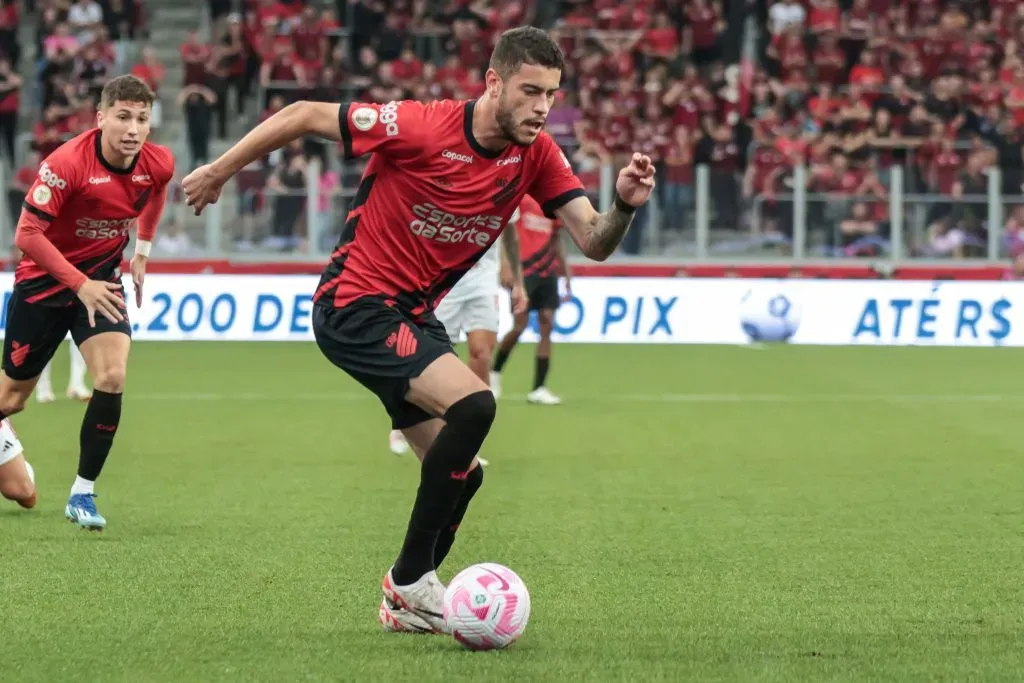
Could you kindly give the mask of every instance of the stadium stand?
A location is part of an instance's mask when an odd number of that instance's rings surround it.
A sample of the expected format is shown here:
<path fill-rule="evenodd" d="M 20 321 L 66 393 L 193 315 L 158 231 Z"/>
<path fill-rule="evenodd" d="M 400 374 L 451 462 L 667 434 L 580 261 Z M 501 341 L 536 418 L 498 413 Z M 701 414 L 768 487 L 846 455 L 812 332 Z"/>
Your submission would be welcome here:
<path fill-rule="evenodd" d="M 181 172 L 218 154 L 250 126 L 298 97 L 322 100 L 475 97 L 482 92 L 486 56 L 501 30 L 527 22 L 551 29 L 569 56 L 563 91 L 548 126 L 599 202 L 613 169 L 634 148 L 658 160 L 657 204 L 642 211 L 623 249 L 626 254 L 862 257 L 905 256 L 988 257 L 991 220 L 998 220 L 998 254 L 1018 254 L 1024 119 L 1024 6 L 1016 2 L 778 0 L 767 2 L 688 0 L 584 0 L 498 2 L 459 0 L 357 0 L 329 3 L 276 0 L 211 0 L 200 22 L 169 2 L 140 3 L 123 0 L 39 0 L 32 16 L 19 3 L 5 0 L 0 18 L 0 46 L 13 70 L 0 63 L 2 149 L 23 170 L 88 124 L 98 84 L 114 73 L 132 71 L 156 87 L 162 99 L 155 138 L 175 146 Z M 168 254 L 232 251 L 308 255 L 331 248 L 361 167 L 341 160 L 337 148 L 310 139 L 245 170 L 212 219 L 197 220 L 180 210 L 168 212 L 158 250 Z M 1002 195 L 996 216 L 990 216 L 990 177 L 997 177 Z M 10 111 L 21 108 L 18 138 Z M 26 28 L 34 22 L 38 29 L 28 41 Z M 30 132 L 31 146 L 16 143 Z"/>

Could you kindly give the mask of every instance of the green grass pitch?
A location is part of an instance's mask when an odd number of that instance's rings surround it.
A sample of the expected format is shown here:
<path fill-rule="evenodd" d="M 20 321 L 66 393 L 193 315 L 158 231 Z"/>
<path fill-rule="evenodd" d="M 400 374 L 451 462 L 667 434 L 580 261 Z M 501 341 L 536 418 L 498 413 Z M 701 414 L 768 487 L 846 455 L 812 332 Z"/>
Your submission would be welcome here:
<path fill-rule="evenodd" d="M 445 580 L 465 565 L 492 560 L 516 569 L 531 590 L 534 611 L 525 637 L 506 652 L 467 653 L 448 637 L 384 635 L 376 621 L 380 579 L 398 552 L 418 478 L 416 461 L 387 452 L 388 423 L 376 400 L 331 366 L 311 344 L 141 343 L 134 346 L 122 428 L 97 492 L 110 527 L 102 534 L 80 532 L 63 520 L 63 508 L 76 466 L 81 403 L 33 404 L 14 421 L 40 480 L 40 505 L 29 513 L 0 502 L 0 680 L 24 682 L 189 681 L 814 681 L 1019 680 L 1024 670 L 1024 570 L 1021 351 L 890 348 L 556 346 L 550 385 L 567 400 L 557 409 L 527 406 L 533 347 L 518 348 L 504 376 L 507 393 L 484 453 L 492 464 L 441 576 Z M 60 390 L 65 380 L 66 352 L 60 352 L 53 382 Z"/>

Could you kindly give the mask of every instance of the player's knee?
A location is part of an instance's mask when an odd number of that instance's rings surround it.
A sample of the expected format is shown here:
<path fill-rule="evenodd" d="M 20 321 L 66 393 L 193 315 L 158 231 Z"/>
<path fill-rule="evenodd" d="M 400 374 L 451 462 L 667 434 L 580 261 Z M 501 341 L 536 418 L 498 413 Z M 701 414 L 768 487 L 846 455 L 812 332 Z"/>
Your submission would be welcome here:
<path fill-rule="evenodd" d="M 462 432 L 480 435 L 481 442 L 488 432 L 496 414 L 496 404 L 493 393 L 489 390 L 474 392 L 451 405 L 444 417 L 448 425 L 455 427 Z"/>
<path fill-rule="evenodd" d="M 26 501 L 31 499 L 35 492 L 35 485 L 28 476 L 20 476 L 18 477 L 12 477 L 0 478 L 0 495 L 9 500 L 16 501 Z"/>
<path fill-rule="evenodd" d="M 21 392 L 5 390 L 0 390 L 0 411 L 6 416 L 11 416 L 23 411 L 28 397 Z"/>
<path fill-rule="evenodd" d="M 94 378 L 94 387 L 99 390 L 109 393 L 122 393 L 125 387 L 126 375 L 124 367 L 115 367 L 99 369 Z"/>
<path fill-rule="evenodd" d="M 469 344 L 469 352 L 470 362 L 473 363 L 489 362 L 492 351 L 490 345 L 484 342 L 477 342 Z"/>
<path fill-rule="evenodd" d="M 478 465 L 478 466 L 468 472 L 465 484 L 464 497 L 471 498 L 482 485 L 484 477 L 484 468 Z"/>

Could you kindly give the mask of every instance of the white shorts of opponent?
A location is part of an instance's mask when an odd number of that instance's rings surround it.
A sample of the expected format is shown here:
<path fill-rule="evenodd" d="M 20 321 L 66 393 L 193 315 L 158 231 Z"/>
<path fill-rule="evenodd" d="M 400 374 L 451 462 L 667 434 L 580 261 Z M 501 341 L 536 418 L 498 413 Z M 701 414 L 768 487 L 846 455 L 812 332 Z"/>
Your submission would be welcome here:
<path fill-rule="evenodd" d="M 5 419 L 0 424 L 0 466 L 4 465 L 23 453 L 23 447 L 12 427 L 9 420 Z"/>
<path fill-rule="evenodd" d="M 462 333 L 468 333 L 479 330 L 483 330 L 498 333 L 499 314 L 498 293 L 493 289 L 481 291 L 480 295 L 452 300 L 447 297 L 442 300 L 435 310 L 435 314 L 439 321 L 444 325 L 453 344 L 457 343 L 461 338 Z"/>

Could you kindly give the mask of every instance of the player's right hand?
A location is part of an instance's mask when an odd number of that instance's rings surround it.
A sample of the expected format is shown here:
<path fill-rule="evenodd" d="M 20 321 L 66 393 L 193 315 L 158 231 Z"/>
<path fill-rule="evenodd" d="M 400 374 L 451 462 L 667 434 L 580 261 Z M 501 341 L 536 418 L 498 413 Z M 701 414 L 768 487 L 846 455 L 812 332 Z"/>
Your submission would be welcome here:
<path fill-rule="evenodd" d="M 207 205 L 216 203 L 219 198 L 224 182 L 214 173 L 211 163 L 198 168 L 183 179 L 182 187 L 187 205 L 192 207 L 196 216 L 200 215 L 202 211 Z"/>
<path fill-rule="evenodd" d="M 520 315 L 527 312 L 527 298 L 525 292 L 525 285 L 521 282 L 516 284 L 511 288 L 510 292 L 512 312 L 515 315 Z"/>
<path fill-rule="evenodd" d="M 97 311 L 114 324 L 123 321 L 124 317 L 121 311 L 126 305 L 120 292 L 121 284 L 89 279 L 84 282 L 77 292 L 77 296 L 87 308 L 89 325 L 95 328 L 95 315 Z"/>

